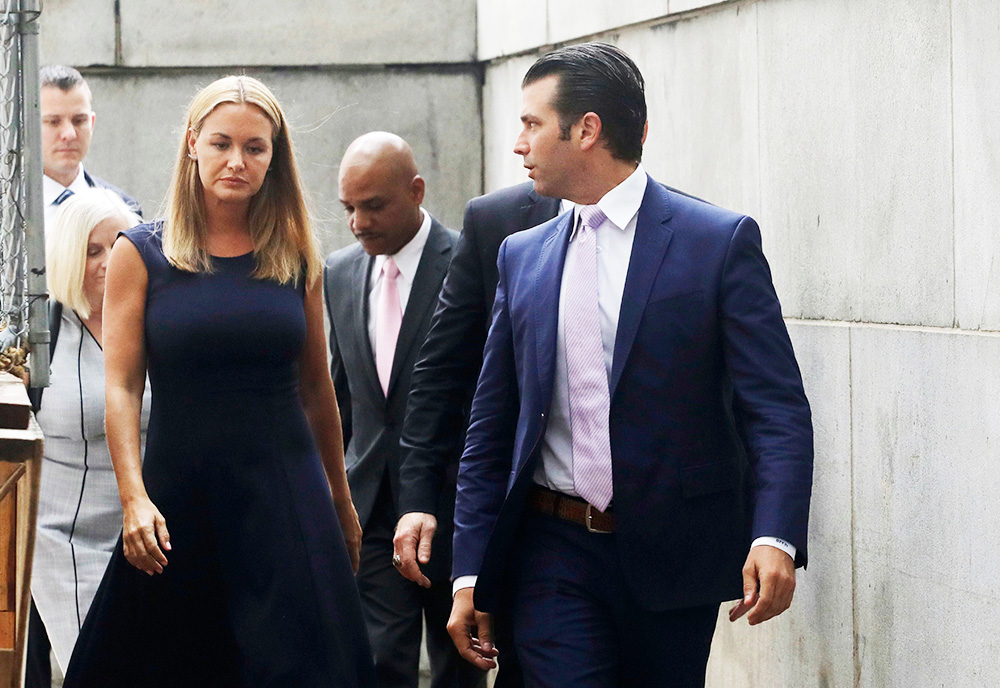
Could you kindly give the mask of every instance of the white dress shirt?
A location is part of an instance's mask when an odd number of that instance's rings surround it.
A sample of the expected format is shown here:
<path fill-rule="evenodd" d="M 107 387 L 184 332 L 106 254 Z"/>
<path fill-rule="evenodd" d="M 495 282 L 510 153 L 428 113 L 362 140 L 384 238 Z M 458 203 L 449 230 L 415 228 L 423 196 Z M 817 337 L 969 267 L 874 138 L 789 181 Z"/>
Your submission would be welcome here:
<path fill-rule="evenodd" d="M 424 248 L 430 232 L 431 219 L 428 213 L 421 208 L 423 220 L 421 225 L 414 237 L 392 256 L 399 270 L 399 274 L 396 279 L 400 302 L 401 312 L 405 313 L 408 300 Z M 388 256 L 384 255 L 376 255 L 374 261 L 369 279 L 368 308 L 369 315 L 367 324 L 373 355 L 376 355 L 376 315 L 383 282 L 382 268 Z"/>
<path fill-rule="evenodd" d="M 598 292 L 600 324 L 606 371 L 610 379 L 619 315 L 635 232 L 637 216 L 647 184 L 647 175 L 640 164 L 632 174 L 598 201 L 597 205 L 607 218 L 596 228 Z M 565 271 L 562 278 L 558 316 L 553 397 L 545 433 L 540 444 L 540 457 L 533 478 L 540 485 L 569 495 L 578 496 L 574 488 L 572 457 L 572 432 L 570 420 L 569 392 L 565 340 L 564 298 L 573 287 Z M 566 262 L 570 261 L 578 246 L 576 239 L 579 229 L 579 209 L 574 209 L 573 226 L 567 250 Z"/>
<path fill-rule="evenodd" d="M 638 213 L 646 188 L 648 178 L 641 163 L 633 173 L 599 200 L 597 205 L 607 217 L 596 230 L 598 269 L 598 298 L 605 365 L 610 380 L 619 315 L 635 232 Z M 564 272 L 561 285 L 557 333 L 553 397 L 545 433 L 540 444 L 540 457 L 533 475 L 534 483 L 575 497 L 572 467 L 572 441 L 570 420 L 563 297 L 571 287 Z M 752 542 L 751 549 L 761 545 L 769 545 L 782 550 L 794 560 L 796 549 L 792 544 L 775 537 L 759 537 Z M 456 577 L 453 584 L 453 593 L 463 588 L 474 587 L 477 575 Z M 579 222 L 579 213 L 574 207 L 573 228 L 567 250 L 567 258 L 574 251 Z M 568 208 L 564 200 L 562 210 Z"/>
<path fill-rule="evenodd" d="M 79 167 L 77 176 L 69 186 L 65 187 L 60 183 L 47 175 L 43 175 L 43 189 L 44 219 L 46 227 L 52 227 L 51 223 L 57 211 L 59 206 L 55 205 L 56 200 L 60 194 L 67 189 L 75 193 L 89 188 L 84 173 L 82 162 Z"/>

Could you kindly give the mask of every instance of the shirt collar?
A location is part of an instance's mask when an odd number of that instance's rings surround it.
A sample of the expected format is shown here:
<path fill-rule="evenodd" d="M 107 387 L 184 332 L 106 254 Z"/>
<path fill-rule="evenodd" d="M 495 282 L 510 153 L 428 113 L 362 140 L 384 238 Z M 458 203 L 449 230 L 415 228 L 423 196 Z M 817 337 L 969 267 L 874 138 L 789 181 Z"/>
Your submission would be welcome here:
<path fill-rule="evenodd" d="M 392 256 L 402 276 L 408 284 L 412 284 L 431 228 L 431 216 L 421 207 L 423 220 L 419 229 L 411 240 Z M 372 285 L 381 275 L 382 267 L 387 257 L 386 255 L 377 255 L 374 260 L 372 272 L 373 278 Z"/>
<path fill-rule="evenodd" d="M 606 193 L 596 204 L 612 224 L 620 230 L 624 230 L 632 219 L 638 212 L 644 196 L 648 179 L 643 167 L 640 163 L 632 174 L 615 187 Z M 574 228 L 579 222 L 579 206 L 577 206 L 574 215 Z"/>
<path fill-rule="evenodd" d="M 87 183 L 82 163 L 80 163 L 77 176 L 69 186 L 65 187 L 61 184 L 47 175 L 43 175 L 43 201 L 44 205 L 51 205 L 62 192 L 68 189 L 75 193 L 90 187 Z"/>

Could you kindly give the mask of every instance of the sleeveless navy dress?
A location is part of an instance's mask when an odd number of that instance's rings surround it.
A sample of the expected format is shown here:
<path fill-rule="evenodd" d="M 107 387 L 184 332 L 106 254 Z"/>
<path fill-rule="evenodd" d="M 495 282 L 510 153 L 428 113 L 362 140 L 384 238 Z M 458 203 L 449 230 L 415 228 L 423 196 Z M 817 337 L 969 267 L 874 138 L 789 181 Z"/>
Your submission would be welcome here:
<path fill-rule="evenodd" d="M 298 360 L 307 337 L 302 288 L 252 278 L 253 255 L 213 259 L 215 272 L 194 274 L 172 268 L 163 255 L 160 226 L 143 224 L 122 234 L 138 248 L 148 272 L 145 337 L 152 402 L 142 474 L 150 498 L 166 519 L 172 546 L 164 572 L 150 577 L 127 563 L 119 541 L 80 634 L 66 675 L 65 688 L 168 687 L 374 687 L 374 671 L 353 573 L 320 459 L 298 395 Z"/>

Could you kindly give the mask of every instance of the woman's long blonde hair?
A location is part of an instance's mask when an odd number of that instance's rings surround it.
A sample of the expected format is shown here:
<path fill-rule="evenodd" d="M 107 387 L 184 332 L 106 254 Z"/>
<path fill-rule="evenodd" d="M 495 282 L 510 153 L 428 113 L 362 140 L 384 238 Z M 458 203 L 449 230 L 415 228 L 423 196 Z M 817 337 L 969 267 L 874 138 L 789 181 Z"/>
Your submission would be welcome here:
<path fill-rule="evenodd" d="M 188 138 L 190 131 L 199 134 L 205 119 L 219 105 L 227 103 L 255 105 L 266 115 L 272 124 L 272 161 L 261 188 L 252 198 L 247 216 L 256 265 L 254 277 L 296 284 L 304 266 L 307 285 L 321 276 L 322 268 L 318 245 L 310 220 L 284 113 L 276 98 L 263 83 L 249 76 L 227 76 L 210 84 L 196 95 L 189 106 L 184 129 L 166 203 L 166 220 L 163 232 L 163 251 L 169 262 L 179 269 L 191 272 L 212 272 L 212 259 L 206 248 L 208 227 L 202 187 L 196 161 L 189 157 Z"/>

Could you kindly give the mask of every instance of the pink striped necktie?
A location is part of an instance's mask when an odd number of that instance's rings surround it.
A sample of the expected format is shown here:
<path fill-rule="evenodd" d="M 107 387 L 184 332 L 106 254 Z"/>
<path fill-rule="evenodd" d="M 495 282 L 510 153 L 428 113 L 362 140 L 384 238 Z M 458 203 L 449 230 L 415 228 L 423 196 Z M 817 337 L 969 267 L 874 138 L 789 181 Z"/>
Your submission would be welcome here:
<path fill-rule="evenodd" d="M 395 350 L 401 324 L 402 314 L 397 279 L 400 273 L 397 265 L 392 257 L 387 257 L 382 267 L 382 286 L 378 303 L 376 318 L 376 368 L 383 392 L 387 395 Z"/>
<path fill-rule="evenodd" d="M 580 496 L 603 513 L 612 500 L 612 467 L 609 428 L 610 399 L 608 378 L 604 355 L 599 311 L 596 230 L 607 217 L 596 205 L 579 207 L 581 224 L 564 266 L 565 278 L 563 283 L 569 287 L 564 298 L 564 331 L 567 365 L 571 427 L 574 488 Z"/>

